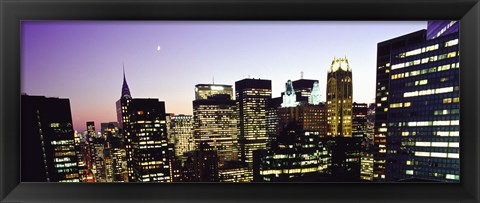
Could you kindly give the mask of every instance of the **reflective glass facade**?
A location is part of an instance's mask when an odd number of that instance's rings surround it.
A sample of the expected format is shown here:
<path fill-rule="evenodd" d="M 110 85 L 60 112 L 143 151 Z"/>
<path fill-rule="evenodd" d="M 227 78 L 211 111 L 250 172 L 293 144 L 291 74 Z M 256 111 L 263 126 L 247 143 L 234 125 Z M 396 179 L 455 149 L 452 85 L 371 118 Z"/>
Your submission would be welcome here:
<path fill-rule="evenodd" d="M 387 155 L 386 176 L 388 180 L 399 180 L 412 178 L 429 180 L 458 182 L 460 177 L 460 166 L 459 151 L 460 143 L 459 130 L 460 114 L 459 59 L 458 32 L 437 37 L 420 43 L 393 50 L 391 54 L 391 61 L 392 67 L 399 67 L 390 71 L 390 89 L 388 97 L 389 104 L 387 113 L 388 119 L 387 126 L 383 128 L 387 134 L 387 146 L 386 151 Z"/>

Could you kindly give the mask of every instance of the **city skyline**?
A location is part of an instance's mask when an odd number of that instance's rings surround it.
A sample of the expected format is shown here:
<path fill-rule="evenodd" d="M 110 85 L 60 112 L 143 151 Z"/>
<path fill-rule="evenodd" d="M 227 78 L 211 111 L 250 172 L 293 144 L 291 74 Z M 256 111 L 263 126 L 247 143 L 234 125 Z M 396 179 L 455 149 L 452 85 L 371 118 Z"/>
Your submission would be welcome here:
<path fill-rule="evenodd" d="M 46 22 L 27 21 L 22 23 L 22 91 L 30 95 L 44 95 L 48 97 L 70 98 L 74 130 L 85 131 L 85 121 L 94 121 L 98 124 L 116 120 L 115 102 L 121 97 L 119 88 L 122 83 L 122 67 L 124 63 L 127 80 L 134 98 L 158 98 L 164 102 L 168 113 L 192 115 L 192 102 L 195 98 L 194 85 L 211 83 L 231 85 L 244 78 L 258 78 L 272 80 L 272 97 L 279 97 L 287 80 L 299 80 L 303 71 L 303 78 L 319 80 L 322 101 L 325 100 L 327 71 L 333 58 L 348 57 L 353 76 L 353 102 L 372 103 L 375 97 L 376 46 L 378 42 L 421 29 L 426 29 L 426 22 L 219 22 L 87 22 L 56 21 Z"/>

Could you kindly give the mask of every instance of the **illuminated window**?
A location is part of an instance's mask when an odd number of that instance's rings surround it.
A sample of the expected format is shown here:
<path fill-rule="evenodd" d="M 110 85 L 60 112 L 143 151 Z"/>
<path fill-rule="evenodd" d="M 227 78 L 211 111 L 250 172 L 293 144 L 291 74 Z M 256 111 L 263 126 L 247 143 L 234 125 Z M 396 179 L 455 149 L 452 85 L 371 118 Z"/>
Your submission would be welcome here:
<path fill-rule="evenodd" d="M 58 123 L 52 123 L 51 122 L 50 127 L 55 128 L 59 127 L 61 125 Z"/>
<path fill-rule="evenodd" d="M 447 54 L 447 58 L 451 58 L 456 56 L 458 54 L 455 52 L 451 52 Z"/>

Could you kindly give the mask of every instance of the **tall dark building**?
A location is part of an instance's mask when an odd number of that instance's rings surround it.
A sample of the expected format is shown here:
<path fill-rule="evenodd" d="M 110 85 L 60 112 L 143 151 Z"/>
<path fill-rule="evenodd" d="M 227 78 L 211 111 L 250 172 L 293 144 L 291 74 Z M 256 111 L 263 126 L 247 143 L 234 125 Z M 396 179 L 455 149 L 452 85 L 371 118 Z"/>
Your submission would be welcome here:
<path fill-rule="evenodd" d="M 328 136 L 335 137 L 352 137 L 352 99 L 353 95 L 352 84 L 352 73 L 347 58 L 334 59 L 328 72 L 327 79 L 327 104 Z"/>
<path fill-rule="evenodd" d="M 447 182 L 460 182 L 459 136 L 460 102 L 459 39 L 459 33 L 454 31 L 456 26 L 458 32 L 458 21 L 441 21 L 437 23 L 429 22 L 427 36 L 435 36 L 425 41 L 394 49 L 390 53 L 390 60 L 391 66 L 389 82 L 390 88 L 387 98 L 388 103 L 387 124 L 383 129 L 387 132 L 386 149 L 386 180 L 418 179 Z M 437 25 L 432 27 L 432 23 Z"/>
<path fill-rule="evenodd" d="M 69 99 L 49 98 L 42 96 L 35 96 L 21 95 L 21 124 L 22 128 L 21 135 L 21 182 L 79 182 L 79 172 L 74 140 L 74 133 L 72 125 L 72 118 Z"/>
<path fill-rule="evenodd" d="M 128 108 L 129 123 L 127 131 L 129 133 L 131 141 L 130 144 L 132 148 L 132 164 L 134 179 L 139 182 L 171 182 L 169 162 L 170 151 L 167 142 L 167 129 L 165 108 L 165 104 L 157 99 L 131 99 Z"/>
<path fill-rule="evenodd" d="M 129 131 L 128 132 L 130 119 L 129 117 L 128 110 L 129 103 L 132 99 L 125 75 L 125 71 L 123 68 L 123 82 L 120 99 L 116 103 L 117 117 L 118 125 L 122 138 L 123 138 L 126 155 L 128 182 L 136 182 L 135 177 L 133 173 L 133 166 L 132 147 L 131 143 L 132 141 Z"/>
<path fill-rule="evenodd" d="M 266 149 L 268 140 L 269 140 L 267 133 L 267 107 L 272 93 L 271 80 L 253 79 L 244 79 L 239 81 L 235 82 L 235 86 L 236 96 L 239 114 L 239 142 L 241 154 L 240 158 L 249 165 L 249 169 L 252 167 L 253 159 L 253 151 Z"/>
<path fill-rule="evenodd" d="M 419 43 L 424 42 L 426 37 L 426 30 L 422 30 L 379 43 L 377 44 L 377 66 L 376 89 L 376 97 L 375 101 L 376 105 L 375 116 L 374 143 L 374 172 L 373 179 L 377 181 L 385 181 L 385 168 L 387 144 L 386 133 L 387 129 L 388 119 L 387 117 L 389 104 L 388 98 L 390 89 L 391 63 L 390 55 L 393 50 Z"/>

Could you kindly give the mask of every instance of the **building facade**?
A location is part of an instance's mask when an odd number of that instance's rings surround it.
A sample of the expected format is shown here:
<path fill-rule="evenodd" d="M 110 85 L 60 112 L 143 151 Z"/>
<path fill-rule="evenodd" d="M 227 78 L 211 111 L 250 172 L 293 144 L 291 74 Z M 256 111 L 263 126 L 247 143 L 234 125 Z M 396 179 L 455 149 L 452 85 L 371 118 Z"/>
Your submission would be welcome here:
<path fill-rule="evenodd" d="M 72 118 L 69 99 L 53 98 L 49 98 L 42 96 L 37 96 L 21 95 L 21 126 L 23 126 L 21 133 L 21 146 L 22 150 L 21 157 L 21 182 L 80 182 L 77 156 L 75 146 L 74 133 L 72 125 Z"/>
<path fill-rule="evenodd" d="M 458 25 L 458 21 L 440 21 L 434 26 L 429 26 L 427 30 L 427 36 L 436 36 L 422 42 L 396 49 L 391 51 L 390 91 L 388 97 L 389 104 L 387 116 L 388 120 L 386 130 L 387 136 L 386 165 L 386 180 L 421 179 L 435 181 L 460 182 L 460 148 L 459 144 L 460 140 L 459 128 L 460 122 L 460 90 L 459 35 L 454 28 Z M 439 27 L 450 29 L 436 29 Z"/>
<path fill-rule="evenodd" d="M 238 120 L 238 114 L 236 108 L 236 102 L 230 99 L 230 95 L 226 94 L 218 94 L 207 97 L 207 99 L 193 100 L 193 122 L 194 128 L 193 128 L 195 143 L 198 147 L 201 143 L 206 143 L 216 150 L 220 163 L 220 167 L 226 161 L 238 160 L 238 130 L 237 126 Z"/>
<path fill-rule="evenodd" d="M 267 134 L 267 106 L 272 95 L 271 80 L 255 79 L 244 79 L 239 81 L 235 82 L 236 99 L 237 101 L 239 116 L 239 134 L 240 156 L 241 160 L 247 163 L 250 169 L 253 167 L 253 151 L 266 149 L 269 138 Z"/>
<path fill-rule="evenodd" d="M 353 95 L 352 84 L 352 73 L 347 58 L 334 59 L 328 72 L 327 79 L 327 100 L 326 98 L 328 117 L 327 116 L 328 124 L 328 136 L 335 137 L 339 136 L 342 137 L 352 137 L 352 99 Z"/>
<path fill-rule="evenodd" d="M 193 115 L 176 115 L 172 117 L 172 121 L 170 127 L 170 132 L 174 140 L 175 154 L 177 157 L 183 156 L 184 153 L 195 150 L 196 148 L 194 136 L 193 131 Z"/>
<path fill-rule="evenodd" d="M 129 104 L 128 109 L 129 121 L 130 119 L 128 131 L 131 139 L 133 165 L 133 173 L 137 182 L 171 182 L 170 172 L 169 157 L 170 153 L 167 141 L 167 129 L 165 108 L 165 104 L 157 99 L 132 99 Z"/>
<path fill-rule="evenodd" d="M 366 103 L 358 103 L 354 102 L 352 106 L 352 136 L 355 137 L 361 137 L 363 138 L 367 136 L 367 119 L 368 107 Z"/>
<path fill-rule="evenodd" d="M 385 181 L 386 164 L 387 132 L 386 134 L 387 129 L 388 119 L 387 117 L 389 105 L 388 99 L 390 88 L 391 62 L 390 57 L 392 50 L 398 49 L 404 47 L 414 44 L 424 42 L 426 35 L 426 30 L 422 30 L 385 41 L 381 42 L 377 44 L 377 63 L 376 86 L 376 96 L 375 100 L 376 106 L 375 113 L 374 136 L 374 181 Z"/>

